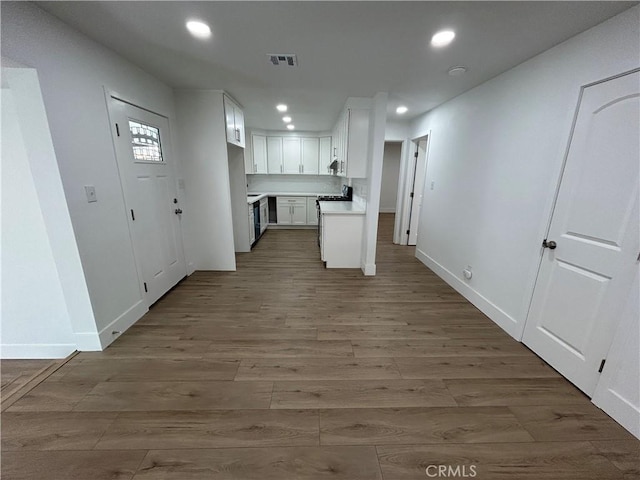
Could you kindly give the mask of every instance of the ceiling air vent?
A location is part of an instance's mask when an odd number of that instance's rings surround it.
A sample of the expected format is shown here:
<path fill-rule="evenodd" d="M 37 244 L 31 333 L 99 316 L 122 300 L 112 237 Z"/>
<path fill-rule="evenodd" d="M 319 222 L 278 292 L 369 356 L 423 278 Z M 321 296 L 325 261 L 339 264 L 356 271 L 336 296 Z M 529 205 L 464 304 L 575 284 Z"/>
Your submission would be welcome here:
<path fill-rule="evenodd" d="M 276 66 L 289 66 L 293 67 L 298 65 L 297 58 L 296 54 L 267 54 L 269 58 L 271 63 Z"/>

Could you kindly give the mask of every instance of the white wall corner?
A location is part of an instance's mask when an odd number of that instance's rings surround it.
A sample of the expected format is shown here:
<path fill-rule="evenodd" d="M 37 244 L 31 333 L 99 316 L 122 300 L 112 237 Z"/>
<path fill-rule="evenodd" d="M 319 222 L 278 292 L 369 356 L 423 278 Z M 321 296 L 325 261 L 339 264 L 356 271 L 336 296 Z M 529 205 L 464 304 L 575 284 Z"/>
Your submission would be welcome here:
<path fill-rule="evenodd" d="M 469 301 L 516 340 L 520 341 L 525 322 L 519 322 L 480 293 L 475 290 L 472 286 L 466 283 L 426 254 L 426 253 L 417 248 L 416 251 L 416 257 L 424 264 Z"/>
<path fill-rule="evenodd" d="M 387 92 L 378 92 L 373 99 L 373 107 L 370 112 L 369 145 L 367 203 L 362 248 L 361 264 L 368 265 L 375 265 L 378 222 L 384 151 L 386 120 L 386 111 L 388 96 Z M 375 269 L 371 275 L 375 275 Z"/>
<path fill-rule="evenodd" d="M 366 276 L 375 276 L 377 271 L 375 262 L 372 264 L 363 264 L 361 265 L 361 269 L 365 277 Z"/>
<path fill-rule="evenodd" d="M 141 299 L 125 312 L 100 331 L 98 335 L 100 347 L 99 350 L 103 350 L 125 332 L 130 327 L 138 321 L 149 310 Z M 82 347 L 77 349 L 82 351 Z"/>
<path fill-rule="evenodd" d="M 79 351 L 102 351 L 103 349 L 101 343 L 99 334 L 96 332 L 85 332 L 77 333 L 77 332 L 73 334 L 76 341 L 75 348 Z"/>

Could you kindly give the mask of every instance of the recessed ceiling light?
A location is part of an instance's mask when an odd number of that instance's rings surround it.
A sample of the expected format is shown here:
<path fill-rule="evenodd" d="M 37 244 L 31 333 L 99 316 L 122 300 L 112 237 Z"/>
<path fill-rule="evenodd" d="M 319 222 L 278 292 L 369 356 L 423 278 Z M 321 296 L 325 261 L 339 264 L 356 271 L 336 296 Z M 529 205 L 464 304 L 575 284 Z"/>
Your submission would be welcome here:
<path fill-rule="evenodd" d="M 279 112 L 286 112 L 288 108 L 287 105 L 283 104 L 280 104 L 276 106 L 276 107 Z"/>
<path fill-rule="evenodd" d="M 296 129 L 295 128 L 295 126 L 291 124 L 288 124 L 287 127 L 287 129 L 292 130 Z"/>
<path fill-rule="evenodd" d="M 282 118 L 283 122 L 288 123 L 289 123 L 293 120 L 292 119 L 290 116 L 286 116 Z"/>
<path fill-rule="evenodd" d="M 455 33 L 450 30 L 444 30 L 438 32 L 434 34 L 431 40 L 431 44 L 436 47 L 440 47 L 445 46 L 451 43 L 455 37 Z"/>
<path fill-rule="evenodd" d="M 448 71 L 448 75 L 453 76 L 458 76 L 462 75 L 468 71 L 467 67 L 463 66 L 453 66 L 455 67 L 451 67 Z"/>
<path fill-rule="evenodd" d="M 407 112 L 408 110 L 409 109 L 405 106 L 398 106 L 396 109 L 396 113 L 399 114 L 403 114 Z"/>
<path fill-rule="evenodd" d="M 192 35 L 198 38 L 209 38 L 211 35 L 211 30 L 209 26 L 205 23 L 198 21 L 193 20 L 187 22 L 186 25 L 187 28 Z"/>

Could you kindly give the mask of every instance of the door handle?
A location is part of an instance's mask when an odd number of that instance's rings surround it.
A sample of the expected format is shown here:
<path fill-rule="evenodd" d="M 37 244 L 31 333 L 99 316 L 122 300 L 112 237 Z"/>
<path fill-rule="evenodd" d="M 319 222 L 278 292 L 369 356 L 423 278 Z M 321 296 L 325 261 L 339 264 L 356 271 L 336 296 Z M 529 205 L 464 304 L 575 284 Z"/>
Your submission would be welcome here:
<path fill-rule="evenodd" d="M 548 248 L 551 250 L 553 250 L 557 248 L 557 243 L 554 241 L 547 241 L 547 239 L 544 239 L 542 243 L 543 248 Z"/>
<path fill-rule="evenodd" d="M 176 211 L 174 211 L 176 215 L 179 215 L 183 213 L 182 209 L 178 208 L 176 209 L 174 210 Z"/>

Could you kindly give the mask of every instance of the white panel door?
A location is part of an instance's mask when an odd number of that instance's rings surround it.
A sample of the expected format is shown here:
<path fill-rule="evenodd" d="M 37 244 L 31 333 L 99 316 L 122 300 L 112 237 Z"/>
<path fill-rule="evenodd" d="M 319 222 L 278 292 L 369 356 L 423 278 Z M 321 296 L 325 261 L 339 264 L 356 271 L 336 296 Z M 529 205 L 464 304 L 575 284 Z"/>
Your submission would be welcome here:
<path fill-rule="evenodd" d="M 186 275 L 186 264 L 183 250 L 180 218 L 181 210 L 177 198 L 177 189 L 172 163 L 169 126 L 166 118 L 115 99 L 110 98 L 110 114 L 114 123 L 113 134 L 119 171 L 132 234 L 138 272 L 147 305 L 151 305 Z"/>
<path fill-rule="evenodd" d="M 318 167 L 319 163 L 319 138 L 302 138 L 301 143 L 301 158 L 302 166 L 301 173 L 306 174 L 313 174 L 317 175 L 319 171 Z"/>
<path fill-rule="evenodd" d="M 278 174 L 282 173 L 282 137 L 267 137 L 267 165 L 269 174 Z"/>
<path fill-rule="evenodd" d="M 638 258 L 640 247 L 639 214 L 640 75 L 636 72 L 584 88 L 550 227 L 547 242 L 556 242 L 545 249 L 522 341 L 588 395 L 592 395 L 599 376 L 599 368 L 609 349 L 624 302 L 639 267 Z"/>
<path fill-rule="evenodd" d="M 417 238 L 419 226 L 420 213 L 424 194 L 424 182 L 426 173 L 427 159 L 427 136 L 418 141 L 415 160 L 413 180 L 412 181 L 413 185 L 410 193 L 411 197 L 410 201 L 409 232 L 407 245 L 415 246 L 417 243 Z"/>
<path fill-rule="evenodd" d="M 297 174 L 301 173 L 301 143 L 300 138 L 294 137 L 283 137 L 283 173 L 288 174 Z"/>
<path fill-rule="evenodd" d="M 246 173 L 267 174 L 267 148 L 266 137 L 261 135 L 252 135 L 252 144 L 253 166 L 252 171 Z"/>

